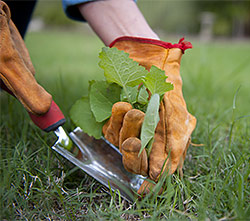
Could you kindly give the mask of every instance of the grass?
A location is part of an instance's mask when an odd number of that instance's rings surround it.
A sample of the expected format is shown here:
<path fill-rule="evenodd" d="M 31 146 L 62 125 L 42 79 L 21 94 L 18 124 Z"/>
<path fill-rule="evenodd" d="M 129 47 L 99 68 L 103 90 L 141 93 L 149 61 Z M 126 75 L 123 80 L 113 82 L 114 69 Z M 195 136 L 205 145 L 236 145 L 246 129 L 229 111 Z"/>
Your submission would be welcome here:
<path fill-rule="evenodd" d="M 116 193 L 112 196 L 106 193 L 101 185 L 65 160 L 49 148 L 57 138 L 53 133 L 46 134 L 33 125 L 26 112 L 18 101 L 1 92 L 0 163 L 1 178 L 0 185 L 0 219 L 14 220 L 19 219 L 35 220 L 40 219 L 60 219 L 64 220 L 87 219 L 124 219 L 129 220 L 144 219 L 199 220 L 247 220 L 250 216 L 250 129 L 249 106 L 250 102 L 249 89 L 250 82 L 249 43 L 216 42 L 207 44 L 193 42 L 194 49 L 187 51 L 183 57 L 181 69 L 184 83 L 183 90 L 189 111 L 196 116 L 198 120 L 197 127 L 192 136 L 192 143 L 204 144 L 204 146 L 190 146 L 187 155 L 184 166 L 184 178 L 180 179 L 178 174 L 168 177 L 163 187 L 165 192 L 160 196 L 155 196 L 130 204 L 123 200 Z M 78 98 L 87 93 L 88 80 L 102 78 L 103 74 L 98 65 L 98 54 L 102 46 L 101 42 L 95 37 L 79 33 L 49 31 L 41 33 L 29 33 L 26 40 L 34 64 L 37 72 L 36 78 L 53 96 L 67 118 L 65 129 L 70 132 L 74 127 L 68 116 L 70 107 Z"/>

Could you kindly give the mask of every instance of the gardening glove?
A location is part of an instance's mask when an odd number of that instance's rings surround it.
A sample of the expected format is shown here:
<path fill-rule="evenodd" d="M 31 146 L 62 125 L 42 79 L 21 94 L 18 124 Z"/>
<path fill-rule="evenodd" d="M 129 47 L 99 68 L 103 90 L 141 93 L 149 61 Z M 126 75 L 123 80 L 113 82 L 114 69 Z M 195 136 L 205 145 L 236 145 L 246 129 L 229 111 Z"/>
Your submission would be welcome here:
<path fill-rule="evenodd" d="M 173 174 L 178 167 L 182 176 L 182 169 L 188 146 L 189 146 L 191 134 L 195 127 L 196 123 L 196 118 L 190 114 L 187 110 L 186 104 L 182 92 L 182 80 L 180 74 L 180 63 L 182 55 L 186 49 L 193 47 L 189 42 L 184 42 L 182 38 L 177 45 L 157 40 L 131 37 L 121 37 L 111 43 L 110 47 L 115 47 L 128 53 L 130 57 L 148 70 L 154 65 L 163 70 L 168 77 L 166 80 L 174 85 L 174 89 L 164 94 L 159 113 L 160 119 L 156 128 L 155 133 L 154 140 L 150 154 L 148 159 L 145 149 L 139 157 L 138 155 L 141 145 L 139 138 L 141 126 L 145 115 L 138 110 L 134 110 L 130 104 L 118 110 L 118 115 L 115 113 L 117 108 L 115 103 L 112 110 L 112 114 L 109 120 L 103 127 L 103 133 L 106 139 L 115 145 L 119 145 L 119 148 L 123 156 L 123 163 L 125 168 L 129 171 L 138 174 L 147 175 L 152 180 L 156 182 L 158 181 L 162 171 L 168 171 L 169 174 Z M 153 184 L 145 180 L 138 192 L 141 194 L 142 192 L 147 193 Z M 126 118 L 129 118 L 130 123 L 128 125 Z M 132 130 L 137 132 L 130 133 Z M 114 124 L 119 125 L 114 127 Z M 132 111 L 137 113 L 130 113 Z"/>
<path fill-rule="evenodd" d="M 42 88 L 36 81 L 34 77 L 35 70 L 33 66 L 27 49 L 17 29 L 11 19 L 10 11 L 6 3 L 0 0 L 0 67 L 0 77 L 3 83 L 2 87 L 5 87 L 6 90 L 15 95 L 27 110 L 29 112 L 36 115 L 41 115 L 46 113 L 49 109 L 51 105 L 52 99 L 51 95 Z"/>

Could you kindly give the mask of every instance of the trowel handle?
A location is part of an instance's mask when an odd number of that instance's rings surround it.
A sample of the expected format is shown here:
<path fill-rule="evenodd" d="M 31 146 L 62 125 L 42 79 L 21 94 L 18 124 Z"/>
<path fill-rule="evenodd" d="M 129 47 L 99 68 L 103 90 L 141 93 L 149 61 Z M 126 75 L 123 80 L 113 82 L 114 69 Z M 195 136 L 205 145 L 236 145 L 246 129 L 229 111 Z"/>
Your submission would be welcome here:
<path fill-rule="evenodd" d="M 56 130 L 58 127 L 63 125 L 66 121 L 64 116 L 60 109 L 54 101 L 52 99 L 52 103 L 49 110 L 46 114 L 39 116 L 34 115 L 30 113 L 29 114 L 31 119 L 34 123 L 36 125 L 41 129 L 45 131 L 46 132 L 48 132 Z"/>
<path fill-rule="evenodd" d="M 57 129 L 59 126 L 63 125 L 66 121 L 64 116 L 60 109 L 54 101 L 52 99 L 52 102 L 49 110 L 46 114 L 39 116 L 34 115 L 30 113 L 29 114 L 31 119 L 34 123 L 36 125 L 41 129 L 47 132 L 53 131 Z M 2 81 L 1 79 L 0 82 L 0 88 L 1 88 L 11 95 L 15 97 L 15 96 L 6 86 Z"/>

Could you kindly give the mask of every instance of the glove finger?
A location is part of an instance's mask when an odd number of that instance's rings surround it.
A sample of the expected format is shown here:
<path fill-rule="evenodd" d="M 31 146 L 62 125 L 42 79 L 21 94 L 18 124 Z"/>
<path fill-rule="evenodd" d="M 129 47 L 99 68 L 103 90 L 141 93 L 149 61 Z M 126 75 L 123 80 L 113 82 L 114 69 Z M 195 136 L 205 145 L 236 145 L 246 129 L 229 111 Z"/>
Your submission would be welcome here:
<path fill-rule="evenodd" d="M 148 160 L 146 151 L 145 148 L 139 156 L 138 156 L 141 146 L 141 140 L 135 137 L 131 137 L 127 139 L 122 143 L 122 157 L 124 168 L 129 172 L 137 174 L 142 174 L 140 175 L 147 176 L 148 174 Z"/>
<path fill-rule="evenodd" d="M 164 96 L 164 99 L 168 102 L 165 102 L 166 113 L 167 133 L 167 152 L 171 151 L 170 152 L 170 160 L 169 165 L 171 168 L 170 172 L 171 174 L 175 172 L 179 165 L 182 166 L 184 159 L 181 159 L 184 157 L 188 147 L 191 134 L 195 127 L 196 123 L 196 118 L 187 112 L 187 109 L 181 104 L 176 103 L 170 101 L 170 95 Z M 173 95 L 172 97 L 171 99 L 173 99 Z"/>
<path fill-rule="evenodd" d="M 146 180 L 145 179 L 137 192 L 138 194 L 142 196 L 146 196 L 148 194 L 152 192 L 154 192 L 154 190 L 155 184 Z M 159 196 L 162 193 L 163 189 L 164 188 L 161 188 L 158 193 Z"/>
<path fill-rule="evenodd" d="M 149 168 L 149 176 L 152 180 L 157 181 L 158 179 L 163 166 L 164 166 L 163 170 L 165 169 L 164 162 L 166 166 L 166 164 L 165 160 L 167 159 L 166 144 L 166 134 L 165 115 L 165 109 L 163 103 L 164 102 L 161 102 L 159 112 L 160 119 L 157 125 L 155 132 L 154 141 L 152 145 L 152 147 L 149 158 L 149 163 L 150 167 Z"/>
<path fill-rule="evenodd" d="M 33 75 L 35 75 L 35 70 L 33 65 L 31 61 L 29 53 L 25 45 L 23 40 L 16 27 L 12 21 L 13 20 L 10 20 L 9 25 L 11 36 L 15 45 L 15 47 L 19 53 L 19 54 L 24 62 L 26 66 Z"/>
<path fill-rule="evenodd" d="M 118 102 L 114 104 L 112 108 L 112 112 L 111 116 L 109 120 L 106 124 L 108 124 L 103 128 L 104 136 L 105 138 L 114 145 L 117 146 L 119 145 L 119 133 L 123 123 L 123 119 L 125 114 L 130 110 L 132 109 L 132 105 L 126 102 Z"/>
<path fill-rule="evenodd" d="M 139 137 L 140 135 L 141 127 L 144 119 L 145 113 L 137 109 L 132 109 L 127 112 L 124 117 L 122 127 L 120 131 L 119 138 L 119 149 L 122 154 L 122 147 L 121 149 L 122 144 L 127 138 L 132 137 Z"/>
<path fill-rule="evenodd" d="M 44 90 L 36 81 L 34 77 L 26 65 L 19 52 L 15 47 L 15 43 L 13 42 L 12 35 L 19 35 L 18 31 L 15 29 L 14 31 L 14 24 L 10 20 L 10 13 L 8 7 L 5 3 L 1 1 L 0 4 L 0 25 L 1 29 L 0 34 L 0 46 L 1 50 L 0 57 L 1 62 L 0 69 L 0 77 L 6 86 L 19 100 L 28 111 L 36 115 L 40 115 L 44 114 L 49 110 L 52 100 L 51 95 Z M 14 33 L 11 33 L 10 26 L 11 26 Z M 19 39 L 21 39 L 20 35 Z"/>
<path fill-rule="evenodd" d="M 107 128 L 109 127 L 110 123 L 110 117 L 107 122 L 103 125 L 102 130 L 102 132 L 104 136 L 104 138 L 107 133 Z"/>
<path fill-rule="evenodd" d="M 183 169 L 182 171 L 184 162 L 186 156 L 187 150 L 191 142 L 191 137 L 188 141 L 188 144 L 187 142 L 186 147 L 184 151 L 182 156 L 181 157 L 179 161 L 178 170 L 181 177 L 183 177 Z"/>

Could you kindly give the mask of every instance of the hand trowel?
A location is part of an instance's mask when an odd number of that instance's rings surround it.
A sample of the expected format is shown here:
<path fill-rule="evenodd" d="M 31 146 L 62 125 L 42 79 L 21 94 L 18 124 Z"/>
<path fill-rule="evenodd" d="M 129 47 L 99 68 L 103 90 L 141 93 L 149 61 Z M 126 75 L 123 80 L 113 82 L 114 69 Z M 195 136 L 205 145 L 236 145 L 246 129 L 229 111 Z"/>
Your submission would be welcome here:
<path fill-rule="evenodd" d="M 54 131 L 58 138 L 58 139 L 51 148 L 92 177 L 111 190 L 120 193 L 121 197 L 132 203 L 136 198 L 136 194 L 145 178 L 139 175 L 132 174 L 125 170 L 122 163 L 122 156 L 118 149 L 110 143 L 105 138 L 97 139 L 89 136 L 80 129 L 79 127 L 67 135 L 62 126 L 65 122 L 65 119 L 61 111 L 54 101 L 53 101 L 49 110 L 44 116 L 36 116 L 29 113 L 32 120 L 38 127 L 47 132 Z"/>
<path fill-rule="evenodd" d="M 138 197 L 137 192 L 144 181 L 145 177 L 127 172 L 122 163 L 122 156 L 118 149 L 110 143 L 104 138 L 98 140 L 89 136 L 79 128 L 77 128 L 72 132 L 67 135 L 62 126 L 66 121 L 64 116 L 57 104 L 52 99 L 52 102 L 49 111 L 45 114 L 41 116 L 36 116 L 29 112 L 31 120 L 41 129 L 46 132 L 54 131 L 58 139 L 51 148 L 92 177 L 111 190 L 119 192 L 122 198 L 126 199 L 128 201 L 132 202 Z M 13 93 L 0 81 L 0 88 L 15 97 Z"/>

